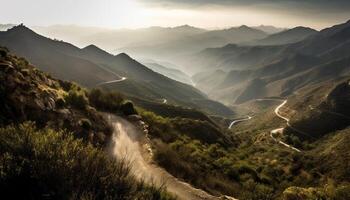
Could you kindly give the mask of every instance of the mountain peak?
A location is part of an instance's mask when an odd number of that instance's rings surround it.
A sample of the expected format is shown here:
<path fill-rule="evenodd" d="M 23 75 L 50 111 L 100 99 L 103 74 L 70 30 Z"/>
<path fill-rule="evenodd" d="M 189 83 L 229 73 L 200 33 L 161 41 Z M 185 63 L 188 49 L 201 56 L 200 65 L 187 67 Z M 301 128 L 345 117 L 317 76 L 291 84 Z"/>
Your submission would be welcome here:
<path fill-rule="evenodd" d="M 13 28 L 8 29 L 9 32 L 21 32 L 21 33 L 25 32 L 30 33 L 34 33 L 34 31 L 33 31 L 29 28 L 24 25 L 24 24 L 20 24 L 16 26 L 11 27 Z"/>
<path fill-rule="evenodd" d="M 104 50 L 96 46 L 96 45 L 91 44 L 83 48 L 83 50 L 90 51 L 94 51 L 97 52 L 95 51 L 102 52 L 100 51 L 106 52 Z"/>
<path fill-rule="evenodd" d="M 91 44 L 87 46 L 82 49 L 92 49 L 96 50 L 97 49 L 101 49 L 95 45 Z"/>
<path fill-rule="evenodd" d="M 179 26 L 172 28 L 176 30 L 187 31 L 201 31 L 202 29 L 196 27 L 186 24 Z"/>
<path fill-rule="evenodd" d="M 83 51 L 91 53 L 96 53 L 104 55 L 110 54 L 109 53 L 102 49 L 96 46 L 96 45 L 91 44 L 87 46 L 82 49 Z"/>
<path fill-rule="evenodd" d="M 127 54 L 125 53 L 121 53 L 115 56 L 115 57 L 123 59 L 133 59 Z"/>
<path fill-rule="evenodd" d="M 246 25 L 242 25 L 238 28 L 243 29 L 252 29 Z"/>
<path fill-rule="evenodd" d="M 311 30 L 316 31 L 314 29 L 307 27 L 302 26 L 299 26 L 295 27 L 289 30 Z"/>
<path fill-rule="evenodd" d="M 185 24 L 180 26 L 174 27 L 177 28 L 194 28 L 194 27 L 187 24 Z"/>

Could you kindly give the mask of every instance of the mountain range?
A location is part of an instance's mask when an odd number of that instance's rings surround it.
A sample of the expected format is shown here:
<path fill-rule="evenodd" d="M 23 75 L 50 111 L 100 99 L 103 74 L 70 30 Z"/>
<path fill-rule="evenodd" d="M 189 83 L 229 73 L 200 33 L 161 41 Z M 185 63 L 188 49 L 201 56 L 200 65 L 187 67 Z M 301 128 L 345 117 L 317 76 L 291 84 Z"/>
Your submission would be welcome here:
<path fill-rule="evenodd" d="M 54 25 L 56 26 L 42 27 L 37 26 L 32 29 L 40 34 L 54 38 L 59 38 L 79 46 L 83 47 L 90 44 L 94 44 L 112 53 L 119 53 L 124 52 L 139 60 L 140 59 L 166 60 L 177 64 L 177 58 L 183 55 L 196 52 L 209 47 L 217 47 L 231 43 L 239 43 L 262 39 L 271 34 L 278 33 L 287 29 L 270 26 L 262 26 L 249 27 L 244 25 L 242 26 L 223 29 L 216 29 L 210 30 L 194 27 L 189 25 L 185 25 L 174 27 L 154 27 L 134 29 L 111 29 L 88 27 L 83 27 L 71 25 Z"/>
<path fill-rule="evenodd" d="M 4 32 L 0 32 L 0 45 L 5 46 L 13 52 L 20 56 L 26 57 L 30 62 L 38 66 L 44 71 L 54 76 L 64 80 L 74 81 L 84 86 L 92 88 L 98 86 L 105 87 L 112 90 L 117 89 L 127 95 L 136 96 L 155 101 L 162 102 L 165 98 L 168 102 L 172 102 L 186 106 L 194 106 L 218 115 L 217 110 L 224 111 L 226 115 L 232 115 L 232 111 L 219 103 L 211 101 L 201 92 L 193 87 L 168 78 L 151 70 L 130 57 L 124 53 L 119 54 L 115 56 L 108 53 L 94 45 L 90 45 L 81 49 L 69 43 L 44 37 L 36 33 L 22 24 Z M 123 78 L 123 77 L 127 78 L 121 82 L 112 82 Z"/>
<path fill-rule="evenodd" d="M 248 42 L 247 45 L 251 45 L 255 46 L 260 45 L 279 45 L 295 43 L 301 41 L 310 36 L 319 32 L 315 30 L 307 27 L 296 27 L 291 29 L 290 29 L 276 33 L 270 35 L 263 39 L 251 42 Z"/>
<path fill-rule="evenodd" d="M 288 44 L 269 46 L 247 46 L 232 44 L 219 48 L 213 48 L 204 50 L 185 62 L 187 67 L 201 74 L 205 71 L 209 71 L 222 70 L 225 74 L 225 78 L 217 79 L 216 84 L 208 84 L 204 81 L 194 82 L 202 88 L 206 88 L 206 92 L 211 96 L 230 104 L 235 103 L 241 103 L 249 100 L 266 96 L 287 96 L 295 92 L 302 87 L 329 80 L 336 80 L 340 78 L 348 76 L 350 72 L 349 61 L 349 53 L 350 48 L 349 44 L 350 38 L 350 21 L 316 32 L 312 30 L 313 34 L 298 42 Z M 214 74 L 208 73 L 208 77 L 202 77 L 202 80 L 213 79 Z"/>

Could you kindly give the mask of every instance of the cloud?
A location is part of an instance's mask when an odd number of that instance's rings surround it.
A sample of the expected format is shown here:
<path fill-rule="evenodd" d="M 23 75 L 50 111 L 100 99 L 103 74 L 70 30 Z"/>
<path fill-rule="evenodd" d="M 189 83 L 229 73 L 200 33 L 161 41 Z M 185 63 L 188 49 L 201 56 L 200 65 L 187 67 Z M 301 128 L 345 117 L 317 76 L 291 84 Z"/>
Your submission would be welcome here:
<path fill-rule="evenodd" d="M 350 0 L 137 0 L 140 2 L 147 5 L 166 7 L 173 8 L 198 8 L 210 6 L 235 7 L 239 7 L 243 6 L 261 8 L 280 8 L 297 10 L 301 9 L 306 11 L 307 10 L 319 11 L 332 12 L 337 12 L 337 11 L 350 13 Z"/>

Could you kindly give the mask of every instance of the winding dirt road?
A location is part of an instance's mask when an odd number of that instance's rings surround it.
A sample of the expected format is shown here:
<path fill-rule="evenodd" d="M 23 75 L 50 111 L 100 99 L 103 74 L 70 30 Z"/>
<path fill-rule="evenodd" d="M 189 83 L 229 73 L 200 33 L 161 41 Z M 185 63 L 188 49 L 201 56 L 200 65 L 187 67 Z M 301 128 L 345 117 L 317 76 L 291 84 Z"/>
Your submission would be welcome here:
<path fill-rule="evenodd" d="M 280 109 L 286 105 L 287 104 L 287 100 L 285 100 L 269 98 L 270 99 L 256 99 L 256 101 L 282 101 L 282 103 L 275 108 L 274 113 L 280 118 L 286 121 L 287 126 L 293 130 L 297 132 L 302 134 L 307 135 L 306 133 L 297 129 L 296 129 L 290 125 L 289 120 L 290 122 L 290 119 L 280 114 Z M 281 128 L 277 128 L 271 131 L 270 132 L 270 137 L 276 142 L 286 147 L 298 152 L 300 152 L 302 151 L 286 143 L 275 138 L 274 135 L 279 134 L 283 134 L 284 129 L 283 127 Z M 246 121 L 252 119 L 252 117 L 248 116 L 246 118 L 232 121 L 228 128 L 229 129 L 233 128 L 231 127 L 233 126 L 239 122 Z"/>
<path fill-rule="evenodd" d="M 108 118 L 113 125 L 115 130 L 113 138 L 114 143 L 113 152 L 116 157 L 124 159 L 132 163 L 132 172 L 135 177 L 139 179 L 142 179 L 149 183 L 153 183 L 159 186 L 166 186 L 168 191 L 176 195 L 179 199 L 190 200 L 214 200 L 225 199 L 236 200 L 235 198 L 229 197 L 223 197 L 219 198 L 211 195 L 202 190 L 195 188 L 189 184 L 179 180 L 170 174 L 164 169 L 159 167 L 153 163 L 150 157 L 145 149 L 142 145 L 145 137 L 145 135 L 132 124 L 120 117 L 109 115 Z"/>
<path fill-rule="evenodd" d="M 270 133 L 270 137 L 275 141 L 286 147 L 298 152 L 300 152 L 302 151 L 290 145 L 275 138 L 274 135 L 278 133 L 283 134 L 284 128 L 282 127 L 283 128 L 278 128 L 271 131 Z M 288 127 L 292 128 L 293 130 L 295 129 L 291 127 L 289 123 L 290 119 L 281 115 L 279 111 L 280 111 L 281 108 L 287 104 L 287 100 L 284 100 L 279 106 L 278 105 L 274 111 L 277 116 L 282 119 L 286 121 Z"/>
<path fill-rule="evenodd" d="M 246 118 L 235 120 L 231 122 L 228 128 L 229 129 L 233 128 L 231 127 L 238 123 L 244 121 L 246 121 L 252 119 L 252 117 L 251 116 L 247 116 Z"/>
<path fill-rule="evenodd" d="M 110 84 L 114 83 L 121 82 L 127 79 L 126 77 L 121 77 L 120 79 L 109 81 L 103 82 L 96 85 L 97 86 L 105 85 L 106 84 Z"/>

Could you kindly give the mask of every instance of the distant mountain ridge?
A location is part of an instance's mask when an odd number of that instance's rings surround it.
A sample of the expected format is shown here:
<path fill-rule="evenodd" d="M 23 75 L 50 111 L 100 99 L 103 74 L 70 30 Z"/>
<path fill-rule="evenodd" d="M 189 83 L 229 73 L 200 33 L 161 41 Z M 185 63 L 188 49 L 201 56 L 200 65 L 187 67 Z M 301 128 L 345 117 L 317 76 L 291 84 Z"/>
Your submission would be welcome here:
<path fill-rule="evenodd" d="M 189 25 L 185 25 L 174 27 L 154 27 L 134 29 L 109 29 L 86 27 L 58 25 L 49 27 L 34 27 L 40 34 L 54 38 L 59 38 L 79 46 L 84 47 L 93 44 L 115 54 L 124 52 L 138 59 L 142 59 L 149 58 L 155 60 L 165 60 L 179 65 L 178 61 L 181 56 L 197 52 L 209 47 L 217 47 L 225 45 L 229 43 L 240 43 L 265 38 L 268 34 L 263 31 L 243 25 L 239 27 L 233 27 L 225 29 L 210 30 L 194 27 Z M 180 69 L 184 71 L 185 67 Z"/>
<path fill-rule="evenodd" d="M 277 33 L 288 30 L 287 28 L 283 28 L 267 25 L 261 25 L 259 26 L 253 26 L 252 28 L 260 30 L 266 32 L 264 33 L 273 34 Z"/>
<path fill-rule="evenodd" d="M 336 80 L 350 75 L 350 65 L 349 61 L 350 43 L 350 21 L 325 29 L 315 33 L 315 31 L 303 28 L 297 28 L 312 33 L 303 40 L 290 44 L 267 46 L 252 46 L 228 45 L 218 48 L 207 49 L 194 56 L 188 66 L 197 66 L 196 70 L 223 70 L 227 72 L 226 77 L 206 91 L 213 98 L 229 103 L 241 103 L 249 100 L 266 96 L 287 96 L 292 94 L 302 88 L 325 81 Z M 244 76 L 242 82 L 237 83 L 237 73 Z M 200 81 L 195 84 L 203 84 Z M 289 32 L 285 31 L 282 35 Z"/>
<path fill-rule="evenodd" d="M 212 30 L 168 39 L 164 39 L 160 38 L 155 42 L 149 42 L 145 44 L 139 44 L 126 46 L 122 48 L 116 50 L 115 52 L 125 52 L 131 55 L 138 57 L 143 57 L 161 60 L 165 59 L 178 65 L 178 60 L 181 60 L 183 55 L 191 54 L 202 50 L 209 47 L 217 47 L 231 43 L 241 43 L 264 38 L 268 35 L 266 33 L 260 30 L 254 29 L 244 25 L 243 26 L 217 30 Z"/>
<path fill-rule="evenodd" d="M 267 36 L 266 38 L 248 43 L 250 45 L 279 45 L 295 43 L 301 41 L 310 36 L 319 32 L 315 30 L 307 27 L 296 27 L 294 28 L 277 33 Z"/>
<path fill-rule="evenodd" d="M 202 102 L 208 98 L 198 90 L 191 86 L 175 81 L 153 71 L 144 66 L 124 53 L 114 56 L 93 45 L 90 45 L 82 49 L 65 42 L 56 40 L 49 39 L 37 34 L 25 26 L 21 25 L 13 28 L 5 32 L 0 32 L 0 45 L 5 46 L 18 55 L 25 57 L 44 71 L 49 73 L 61 79 L 75 81 L 84 86 L 90 87 L 95 87 L 101 83 L 120 79 L 123 76 L 128 78 L 121 83 L 107 85 L 109 89 L 117 89 L 125 94 L 138 96 L 147 99 L 158 101 L 165 98 L 169 101 L 183 105 L 201 107 L 206 108 L 196 101 Z M 227 107 L 226 114 L 233 114 Z"/>

